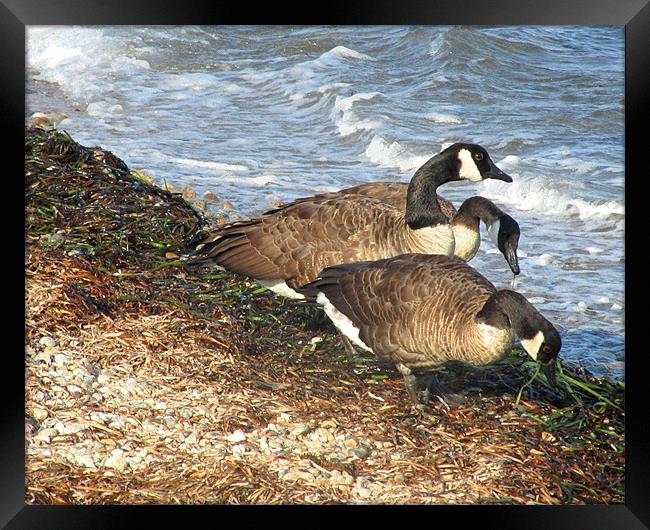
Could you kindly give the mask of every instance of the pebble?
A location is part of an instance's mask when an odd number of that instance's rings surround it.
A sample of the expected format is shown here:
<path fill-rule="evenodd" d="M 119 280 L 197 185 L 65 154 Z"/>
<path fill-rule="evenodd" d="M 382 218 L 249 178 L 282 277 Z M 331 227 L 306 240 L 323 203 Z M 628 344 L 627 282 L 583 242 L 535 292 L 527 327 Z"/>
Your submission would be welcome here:
<path fill-rule="evenodd" d="M 179 412 L 180 416 L 184 419 L 189 419 L 193 417 L 195 415 L 194 414 L 192 410 L 188 408 L 184 408 Z"/>
<path fill-rule="evenodd" d="M 278 422 L 283 423 L 290 423 L 293 419 L 291 415 L 287 413 L 283 412 L 278 415 L 277 420 Z"/>
<path fill-rule="evenodd" d="M 52 361 L 51 355 L 50 354 L 45 352 L 44 350 L 33 357 L 34 361 L 39 362 L 39 361 L 45 363 L 45 364 L 50 365 Z"/>
<path fill-rule="evenodd" d="M 236 444 L 232 446 L 231 447 L 231 451 L 234 457 L 239 457 L 244 454 L 247 450 L 247 446 L 242 444 Z"/>
<path fill-rule="evenodd" d="M 108 427 L 116 430 L 121 431 L 123 430 L 125 426 L 123 421 L 119 418 L 115 418 L 108 423 Z"/>
<path fill-rule="evenodd" d="M 67 458 L 71 463 L 76 464 L 82 467 L 85 467 L 91 469 L 96 469 L 96 466 L 92 454 L 82 454 L 76 455 L 73 453 L 69 453 Z"/>
<path fill-rule="evenodd" d="M 42 336 L 40 340 L 39 339 L 39 344 L 44 347 L 54 347 L 58 345 L 57 341 L 51 337 L 49 336 Z"/>
<path fill-rule="evenodd" d="M 360 459 L 363 459 L 369 456 L 371 452 L 369 448 L 365 446 L 360 446 L 352 449 L 350 449 L 350 452 Z"/>
<path fill-rule="evenodd" d="M 309 482 L 313 481 L 315 477 L 311 473 L 307 472 L 299 471 L 295 471 L 291 472 L 287 472 L 279 477 L 283 480 L 288 481 L 297 481 L 301 480 Z"/>
<path fill-rule="evenodd" d="M 60 348 L 57 346 L 47 346 L 43 348 L 43 353 L 44 353 L 51 356 L 60 353 Z"/>
<path fill-rule="evenodd" d="M 307 434 L 311 431 L 311 427 L 307 424 L 298 424 L 290 431 L 290 435 L 294 437 L 298 437 Z"/>
<path fill-rule="evenodd" d="M 126 462 L 125 453 L 121 448 L 116 448 L 111 451 L 110 456 L 104 461 L 104 466 L 110 468 L 120 471 L 124 471 L 126 467 Z"/>
<path fill-rule="evenodd" d="M 54 424 L 53 428 L 56 432 L 58 434 L 64 434 L 65 432 L 66 427 L 62 422 L 58 421 Z"/>
<path fill-rule="evenodd" d="M 352 489 L 352 493 L 357 495 L 358 496 L 366 498 L 371 496 L 373 492 L 369 489 L 364 487 L 356 487 Z"/>
<path fill-rule="evenodd" d="M 78 423 L 73 423 L 68 425 L 64 425 L 63 429 L 60 434 L 75 434 L 84 430 L 87 428 L 85 425 Z"/>
<path fill-rule="evenodd" d="M 192 431 L 185 439 L 185 443 L 188 444 L 196 444 L 198 441 L 198 435 L 196 431 Z"/>
<path fill-rule="evenodd" d="M 243 431 L 239 430 L 236 430 L 231 434 L 226 437 L 226 440 L 232 443 L 235 443 L 240 442 L 246 440 L 246 435 Z"/>
<path fill-rule="evenodd" d="M 59 366 L 65 364 L 70 358 L 71 357 L 65 354 L 59 353 L 54 355 L 54 363 Z"/>
<path fill-rule="evenodd" d="M 83 389 L 77 385 L 68 385 L 67 389 L 69 393 L 73 396 L 77 397 L 81 396 L 85 393 Z"/>
<path fill-rule="evenodd" d="M 32 412 L 32 417 L 38 421 L 40 422 L 47 418 L 48 414 L 47 410 L 41 408 L 35 407 Z"/>

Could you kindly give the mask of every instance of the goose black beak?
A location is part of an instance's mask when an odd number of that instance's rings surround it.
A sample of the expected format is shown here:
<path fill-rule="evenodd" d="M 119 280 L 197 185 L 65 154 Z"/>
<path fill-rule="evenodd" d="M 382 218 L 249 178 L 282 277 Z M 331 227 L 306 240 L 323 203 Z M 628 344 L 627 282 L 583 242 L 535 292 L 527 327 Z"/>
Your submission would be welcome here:
<path fill-rule="evenodd" d="M 512 177 L 507 174 L 497 167 L 492 161 L 493 160 L 488 160 L 489 168 L 485 173 L 485 178 L 491 178 L 504 181 L 509 183 L 513 181 Z"/>
<path fill-rule="evenodd" d="M 520 275 L 520 268 L 518 264 L 518 258 L 517 254 L 516 249 L 512 248 L 507 248 L 505 252 L 505 257 L 514 275 Z"/>

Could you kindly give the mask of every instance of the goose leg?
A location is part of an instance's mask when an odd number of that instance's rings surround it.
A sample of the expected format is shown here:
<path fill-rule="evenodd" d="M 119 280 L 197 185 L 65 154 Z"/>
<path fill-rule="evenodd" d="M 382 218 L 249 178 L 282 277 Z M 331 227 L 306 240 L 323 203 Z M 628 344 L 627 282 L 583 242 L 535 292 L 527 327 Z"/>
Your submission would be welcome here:
<path fill-rule="evenodd" d="M 346 335 L 340 334 L 341 340 L 342 343 L 347 353 L 353 355 L 357 355 L 358 353 Z"/>
<path fill-rule="evenodd" d="M 416 405 L 420 404 L 420 401 L 417 395 L 417 378 L 408 367 L 398 362 L 396 365 L 397 368 L 403 376 L 405 383 L 406 389 L 411 400 Z"/>
<path fill-rule="evenodd" d="M 429 373 L 427 377 L 429 380 L 425 389 L 423 402 L 427 403 L 433 396 L 439 401 L 450 411 L 450 405 L 458 406 L 466 404 L 466 399 L 461 395 L 456 393 L 452 393 L 442 385 L 439 383 L 437 376 L 433 373 Z"/>

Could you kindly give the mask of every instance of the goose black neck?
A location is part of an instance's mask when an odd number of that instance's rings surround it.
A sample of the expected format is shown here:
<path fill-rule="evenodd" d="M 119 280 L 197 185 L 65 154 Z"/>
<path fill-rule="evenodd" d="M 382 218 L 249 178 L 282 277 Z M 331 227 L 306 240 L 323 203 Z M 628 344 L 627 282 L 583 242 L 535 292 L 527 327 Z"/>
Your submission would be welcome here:
<path fill-rule="evenodd" d="M 478 230 L 480 219 L 484 222 L 487 227 L 491 225 L 504 214 L 493 202 L 486 198 L 479 196 L 475 196 L 469 198 L 464 201 L 455 215 L 453 220 L 453 224 L 463 224 Z"/>
<path fill-rule="evenodd" d="M 410 182 L 407 190 L 406 221 L 411 229 L 417 229 L 432 226 L 443 223 L 447 223 L 447 219 L 441 211 L 438 203 L 436 190 L 440 185 L 452 180 L 458 180 L 458 165 L 454 155 L 447 150 L 431 158 L 417 170 Z"/>
<path fill-rule="evenodd" d="M 508 289 L 499 289 L 491 295 L 477 315 L 477 319 L 489 325 L 500 328 L 511 327 L 517 336 L 527 338 L 534 336 L 540 330 L 545 330 L 552 326 L 523 295 Z"/>

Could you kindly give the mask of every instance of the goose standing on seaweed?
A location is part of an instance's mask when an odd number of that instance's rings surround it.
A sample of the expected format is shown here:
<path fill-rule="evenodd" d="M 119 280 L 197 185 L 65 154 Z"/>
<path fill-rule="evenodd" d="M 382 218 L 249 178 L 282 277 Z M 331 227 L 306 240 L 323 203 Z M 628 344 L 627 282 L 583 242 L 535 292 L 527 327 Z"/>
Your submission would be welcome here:
<path fill-rule="evenodd" d="M 407 390 L 412 401 L 418 403 L 415 370 L 431 371 L 450 361 L 459 361 L 475 365 L 488 365 L 510 352 L 516 335 L 528 354 L 539 362 L 550 383 L 555 385 L 555 362 L 561 347 L 560 335 L 554 326 L 521 294 L 509 289 L 498 289 L 473 268 L 458 258 L 440 255 L 407 254 L 381 260 L 337 265 L 323 270 L 317 279 L 299 289 L 308 302 L 319 303 L 335 325 L 350 341 L 364 350 L 372 352 L 382 361 L 393 362 L 404 377 Z"/>
<path fill-rule="evenodd" d="M 417 170 L 408 185 L 405 210 L 400 210 L 376 198 L 360 196 L 325 197 L 300 200 L 253 219 L 229 224 L 217 229 L 214 234 L 202 242 L 187 260 L 188 265 L 214 264 L 236 273 L 249 276 L 276 293 L 293 298 L 304 298 L 296 289 L 315 279 L 321 270 L 335 264 L 381 259 L 405 253 L 419 253 L 453 255 L 455 250 L 454 230 L 438 204 L 437 187 L 449 181 L 467 180 L 476 182 L 489 178 L 512 182 L 512 178 L 495 165 L 484 148 L 476 144 L 456 143 L 431 158 Z M 514 225 L 503 223 L 505 231 Z"/>

